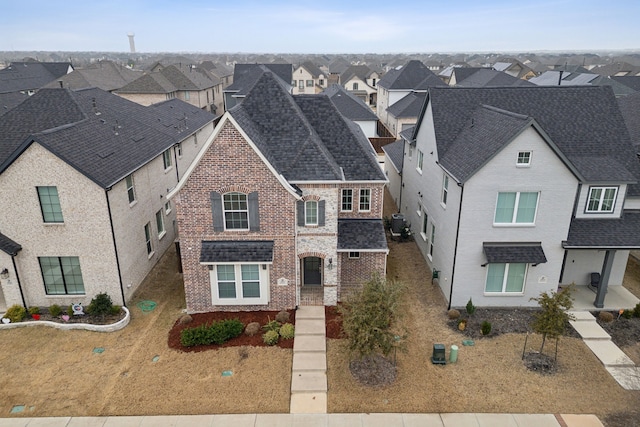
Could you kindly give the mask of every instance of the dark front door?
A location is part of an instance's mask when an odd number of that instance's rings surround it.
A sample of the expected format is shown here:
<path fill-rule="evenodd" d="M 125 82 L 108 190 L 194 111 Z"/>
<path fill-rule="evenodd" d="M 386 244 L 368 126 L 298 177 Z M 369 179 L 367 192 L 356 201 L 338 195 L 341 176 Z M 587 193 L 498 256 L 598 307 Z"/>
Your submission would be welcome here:
<path fill-rule="evenodd" d="M 317 286 L 321 285 L 321 274 L 322 260 L 317 257 L 307 257 L 303 259 L 303 268 L 304 280 L 303 285 Z"/>

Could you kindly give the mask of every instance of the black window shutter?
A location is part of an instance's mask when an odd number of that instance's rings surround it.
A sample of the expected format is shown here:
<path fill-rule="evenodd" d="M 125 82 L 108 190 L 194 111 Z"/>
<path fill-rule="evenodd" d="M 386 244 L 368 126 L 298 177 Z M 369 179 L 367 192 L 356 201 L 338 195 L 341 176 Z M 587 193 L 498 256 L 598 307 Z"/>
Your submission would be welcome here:
<path fill-rule="evenodd" d="M 224 219 L 222 205 L 222 196 L 220 193 L 212 191 L 210 194 L 211 202 L 213 223 L 213 227 L 214 231 L 224 231 Z"/>
<path fill-rule="evenodd" d="M 298 226 L 304 226 L 305 224 L 305 202 L 301 200 L 296 202 L 297 208 L 297 222 Z"/>
<path fill-rule="evenodd" d="M 259 231 L 260 229 L 259 213 L 258 192 L 253 192 L 248 194 L 249 223 L 250 231 Z"/>
<path fill-rule="evenodd" d="M 322 200 L 318 201 L 318 226 L 324 226 L 325 224 L 325 200 Z"/>

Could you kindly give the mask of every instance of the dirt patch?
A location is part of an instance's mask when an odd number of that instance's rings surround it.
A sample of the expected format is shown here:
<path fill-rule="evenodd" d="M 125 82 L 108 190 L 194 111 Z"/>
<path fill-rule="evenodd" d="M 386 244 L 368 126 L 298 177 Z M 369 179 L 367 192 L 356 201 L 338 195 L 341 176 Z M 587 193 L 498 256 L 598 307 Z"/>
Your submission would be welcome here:
<path fill-rule="evenodd" d="M 387 386 L 391 384 L 395 381 L 397 374 L 396 367 L 392 361 L 379 355 L 375 355 L 371 357 L 366 357 L 360 360 L 354 360 L 350 362 L 349 369 L 351 373 L 357 381 L 366 386 L 375 387 Z"/>
<path fill-rule="evenodd" d="M 263 342 L 262 335 L 262 331 L 255 335 L 251 336 L 243 334 L 220 345 L 211 345 L 190 347 L 186 348 L 181 345 L 180 340 L 181 331 L 186 328 L 196 327 L 205 324 L 211 324 L 214 322 L 227 319 L 238 319 L 245 326 L 252 322 L 258 322 L 262 326 L 275 319 L 279 311 L 259 311 L 255 312 L 221 312 L 201 313 L 189 315 L 192 320 L 187 323 L 183 323 L 178 319 L 169 333 L 168 340 L 168 346 L 173 349 L 185 352 L 198 352 L 223 348 L 244 346 L 261 347 L 269 347 Z M 277 347 L 285 349 L 293 349 L 293 339 L 280 339 L 276 345 L 270 347 Z M 289 323 L 295 324 L 295 310 L 289 310 Z"/>
<path fill-rule="evenodd" d="M 523 356 L 523 360 L 525 365 L 530 371 L 537 372 L 543 374 L 549 375 L 553 374 L 557 372 L 557 367 L 556 360 L 551 356 L 542 353 L 536 352 L 528 352 Z"/>

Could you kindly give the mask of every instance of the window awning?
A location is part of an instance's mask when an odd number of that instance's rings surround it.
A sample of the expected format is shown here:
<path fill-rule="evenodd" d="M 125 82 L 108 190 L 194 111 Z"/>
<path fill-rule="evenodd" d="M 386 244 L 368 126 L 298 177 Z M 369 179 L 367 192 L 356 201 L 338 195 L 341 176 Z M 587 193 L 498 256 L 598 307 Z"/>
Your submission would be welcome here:
<path fill-rule="evenodd" d="M 200 264 L 235 263 L 241 262 L 250 263 L 273 263 L 273 253 L 274 241 L 202 241 L 202 247 L 200 257 Z"/>
<path fill-rule="evenodd" d="M 388 252 L 385 232 L 383 223 L 381 219 L 338 219 L 338 241 L 337 252 L 356 251 L 383 252 Z"/>
<path fill-rule="evenodd" d="M 512 243 L 490 242 L 483 242 L 483 248 L 487 261 L 483 266 L 490 263 L 526 263 L 535 265 L 548 262 L 540 242 L 522 242 Z"/>

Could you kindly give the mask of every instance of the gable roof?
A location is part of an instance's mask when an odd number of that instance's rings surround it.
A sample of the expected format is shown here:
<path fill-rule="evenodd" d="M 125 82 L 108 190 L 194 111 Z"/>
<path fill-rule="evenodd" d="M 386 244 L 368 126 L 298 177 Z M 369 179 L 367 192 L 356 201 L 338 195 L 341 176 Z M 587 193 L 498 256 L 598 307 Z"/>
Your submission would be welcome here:
<path fill-rule="evenodd" d="M 324 181 L 387 181 L 376 161 L 373 148 L 358 126 L 345 119 L 338 111 L 326 95 L 305 95 L 293 96 L 283 88 L 272 73 L 264 72 L 242 103 L 230 109 L 228 113 L 233 117 L 275 170 L 291 182 Z"/>
<path fill-rule="evenodd" d="M 398 140 L 396 141 L 382 146 L 382 149 L 386 154 L 397 173 L 402 173 L 403 166 L 404 148 L 404 140 Z"/>
<path fill-rule="evenodd" d="M 256 76 L 258 79 L 262 74 L 265 68 L 275 74 L 286 83 L 290 85 L 292 81 L 293 69 L 292 64 L 273 64 L 236 64 L 234 68 L 233 83 L 225 90 L 232 91 L 242 91 L 243 88 L 248 88 L 252 87 L 256 80 Z"/>
<path fill-rule="evenodd" d="M 198 68 L 188 65 L 169 65 L 156 72 L 152 72 L 144 75 L 129 83 L 114 92 L 119 93 L 147 93 L 164 94 L 179 91 L 201 91 L 212 87 L 218 84 L 219 80 L 202 68 Z"/>
<path fill-rule="evenodd" d="M 329 97 L 331 101 L 342 115 L 351 120 L 356 121 L 377 121 L 378 119 L 371 109 L 359 98 L 350 93 L 341 86 L 337 84 L 333 84 L 323 91 L 322 93 Z"/>
<path fill-rule="evenodd" d="M 478 87 L 501 86 L 534 86 L 529 81 L 514 77 L 504 72 L 491 69 L 477 69 L 476 72 L 470 74 L 462 80 L 456 78 L 456 86 L 463 87 Z"/>
<path fill-rule="evenodd" d="M 392 69 L 383 76 L 378 83 L 378 85 L 389 90 L 393 90 L 426 89 L 433 86 L 446 86 L 446 84 L 421 62 L 417 60 L 411 60 L 406 65 L 399 69 Z"/>
<path fill-rule="evenodd" d="M 612 80 L 622 84 L 632 89 L 637 92 L 640 91 L 640 76 L 612 76 L 611 79 Z"/>
<path fill-rule="evenodd" d="M 417 117 L 419 116 L 426 98 L 426 92 L 411 92 L 387 108 L 387 112 L 397 118 L 406 118 Z"/>
<path fill-rule="evenodd" d="M 96 87 L 108 91 L 112 91 L 122 87 L 142 76 L 143 72 L 134 70 L 128 68 L 110 61 L 101 61 L 84 68 L 75 70 L 45 85 L 46 88 L 59 88 L 60 86 L 74 90 L 92 87 Z"/>
<path fill-rule="evenodd" d="M 15 108 L 5 114 L 0 122 L 0 172 L 5 170 L 33 141 L 38 143 L 103 188 L 108 188 L 119 181 L 214 119 L 210 113 L 176 99 L 171 100 L 149 107 L 145 107 L 99 89 L 93 88 L 74 92 L 66 89 L 43 89 Z"/>
<path fill-rule="evenodd" d="M 610 87 L 577 86 L 573 87 L 513 87 L 491 88 L 432 88 L 429 93 L 429 102 L 431 103 L 439 157 L 448 157 L 448 150 L 457 150 L 455 145 L 463 141 L 463 132 L 472 132 L 467 129 L 479 106 L 485 105 L 532 118 L 549 139 L 572 164 L 584 180 L 594 182 L 634 182 L 640 175 L 640 164 L 635 156 L 628 133 Z M 486 120 L 491 116 L 504 122 L 504 126 L 514 126 L 513 119 L 504 119 L 505 115 L 498 116 L 484 112 Z M 638 191 L 637 186 L 631 186 L 629 192 Z M 473 161 L 473 156 L 465 155 L 467 161 Z"/>
<path fill-rule="evenodd" d="M 301 64 L 298 68 L 303 68 L 307 71 L 314 77 L 319 77 L 319 76 L 324 74 L 322 70 L 320 68 L 310 61 L 305 61 L 305 62 Z"/>
<path fill-rule="evenodd" d="M 366 65 L 352 65 L 340 74 L 340 81 L 342 85 L 347 82 L 354 77 L 358 78 L 364 82 L 366 82 L 367 78 L 374 72 Z"/>
<path fill-rule="evenodd" d="M 24 90 L 33 90 L 38 89 L 64 75 L 73 68 L 70 62 L 14 62 L 4 69 L 0 70 L 0 93 L 14 92 Z"/>

